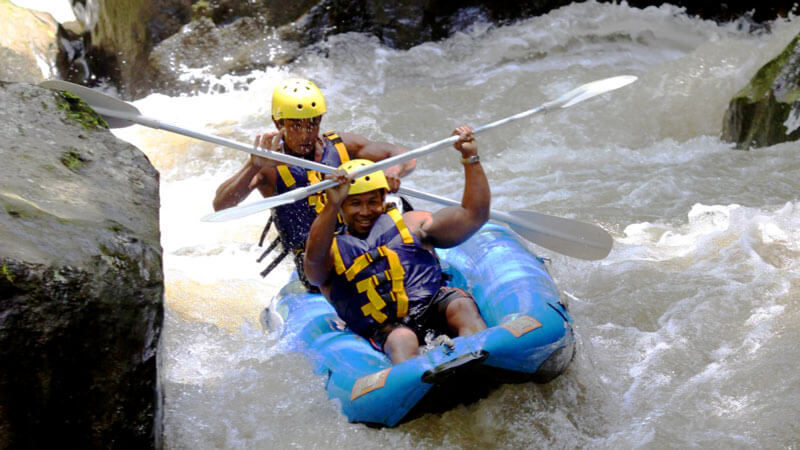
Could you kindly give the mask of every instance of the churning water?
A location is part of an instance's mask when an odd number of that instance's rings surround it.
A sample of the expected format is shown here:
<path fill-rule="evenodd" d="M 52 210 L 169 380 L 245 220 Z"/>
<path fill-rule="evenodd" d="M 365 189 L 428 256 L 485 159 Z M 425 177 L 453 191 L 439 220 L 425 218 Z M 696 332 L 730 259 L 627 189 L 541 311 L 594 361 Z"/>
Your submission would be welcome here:
<path fill-rule="evenodd" d="M 136 126 L 115 133 L 141 148 L 161 172 L 161 212 L 166 282 L 166 321 L 161 350 L 167 448 L 421 448 L 443 447 L 562 448 L 797 448 L 800 437 L 800 152 L 799 142 L 742 152 L 718 139 L 727 102 L 763 64 L 779 53 L 800 30 L 798 19 L 772 23 L 770 31 L 750 31 L 745 24 L 723 26 L 689 17 L 674 7 L 635 9 L 627 6 L 586 2 L 507 26 L 475 25 L 472 31 L 403 51 L 384 48 L 374 38 L 354 33 L 336 36 L 287 67 L 212 80 L 210 92 L 174 98 L 153 95 L 136 103 L 142 114 L 249 143 L 257 132 L 270 130 L 269 97 L 276 82 L 291 75 L 312 78 L 324 91 L 329 107 L 322 126 L 414 148 L 445 137 L 459 124 L 481 125 L 539 105 L 583 83 L 624 73 L 639 76 L 637 83 L 573 107 L 493 130 L 479 138 L 481 156 L 490 179 L 495 210 L 529 209 L 598 224 L 614 235 L 615 247 L 604 261 L 574 260 L 531 245 L 538 254 L 552 259 L 551 268 L 570 306 L 578 336 L 578 355 L 566 373 L 547 385 L 526 384 L 501 387 L 484 400 L 389 429 L 373 429 L 347 422 L 301 354 L 285 354 L 277 332 L 264 332 L 258 318 L 293 270 L 288 259 L 265 280 L 259 277 L 257 241 L 268 212 L 220 225 L 198 220 L 209 212 L 216 187 L 247 159 L 244 153 Z M 457 152 L 447 149 L 419 160 L 417 170 L 403 181 L 407 186 L 451 197 L 460 196 L 462 177 Z M 205 77 L 208 68 L 177 68 L 187 77 Z M 417 200 L 416 207 L 436 208 Z"/>

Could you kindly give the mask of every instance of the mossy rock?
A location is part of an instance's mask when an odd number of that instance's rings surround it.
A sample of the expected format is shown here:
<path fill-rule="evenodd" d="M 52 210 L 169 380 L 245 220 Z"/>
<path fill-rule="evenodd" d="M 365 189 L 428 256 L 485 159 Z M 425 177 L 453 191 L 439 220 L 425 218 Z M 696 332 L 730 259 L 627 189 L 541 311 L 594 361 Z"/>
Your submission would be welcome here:
<path fill-rule="evenodd" d="M 736 143 L 736 149 L 746 149 L 763 147 L 800 139 L 800 34 L 798 34 L 782 53 L 761 68 L 746 86 L 731 101 L 724 117 L 722 136 L 723 140 Z"/>
<path fill-rule="evenodd" d="M 90 108 L 74 97 L 32 85 L 0 82 L 0 152 L 3 162 L 0 166 L 0 300 L 0 448 L 159 448 L 162 426 L 157 412 L 162 404 L 157 389 L 157 348 L 163 320 L 163 274 L 158 219 L 158 174 L 140 150 L 114 137 Z"/>

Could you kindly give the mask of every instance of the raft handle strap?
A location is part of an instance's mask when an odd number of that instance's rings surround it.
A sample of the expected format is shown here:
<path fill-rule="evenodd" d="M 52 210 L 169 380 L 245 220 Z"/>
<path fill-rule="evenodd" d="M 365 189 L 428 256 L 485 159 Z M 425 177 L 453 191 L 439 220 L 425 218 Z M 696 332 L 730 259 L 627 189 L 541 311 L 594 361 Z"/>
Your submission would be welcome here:
<path fill-rule="evenodd" d="M 263 246 L 263 243 L 268 232 L 272 224 L 274 218 L 271 214 L 264 228 L 260 237 L 258 245 L 259 247 Z M 271 246 L 271 248 L 275 248 L 273 247 Z M 261 258 L 263 259 L 263 255 Z"/>
<path fill-rule="evenodd" d="M 257 260 L 256 262 L 260 262 L 277 246 L 280 242 L 280 238 L 278 237 L 272 241 L 268 247 L 260 256 Z"/>
<path fill-rule="evenodd" d="M 289 251 L 285 249 L 260 273 L 262 278 L 267 276 L 287 255 L 288 255 Z"/>

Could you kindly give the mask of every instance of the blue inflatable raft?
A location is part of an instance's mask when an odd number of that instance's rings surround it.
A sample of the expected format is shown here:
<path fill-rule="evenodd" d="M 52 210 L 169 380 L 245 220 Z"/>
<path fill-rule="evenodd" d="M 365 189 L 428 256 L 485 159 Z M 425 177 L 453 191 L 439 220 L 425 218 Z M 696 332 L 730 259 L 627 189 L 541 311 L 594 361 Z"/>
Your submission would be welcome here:
<path fill-rule="evenodd" d="M 468 290 L 473 294 L 488 329 L 471 336 L 453 338 L 454 346 L 439 345 L 412 359 L 393 366 L 387 357 L 373 348 L 368 341 L 343 328 L 333 308 L 321 294 L 308 294 L 297 280 L 288 284 L 279 293 L 276 311 L 284 320 L 282 340 L 291 351 L 300 351 L 309 357 L 316 372 L 328 376 L 326 388 L 331 398 L 339 401 L 343 412 L 350 421 L 390 427 L 428 411 L 439 411 L 487 394 L 491 387 L 503 382 L 524 381 L 547 382 L 564 371 L 574 356 L 574 338 L 570 316 L 560 300 L 559 291 L 541 259 L 533 255 L 511 231 L 498 225 L 488 224 L 462 245 L 451 249 L 437 250 L 445 270 L 453 279 L 447 284 Z"/>

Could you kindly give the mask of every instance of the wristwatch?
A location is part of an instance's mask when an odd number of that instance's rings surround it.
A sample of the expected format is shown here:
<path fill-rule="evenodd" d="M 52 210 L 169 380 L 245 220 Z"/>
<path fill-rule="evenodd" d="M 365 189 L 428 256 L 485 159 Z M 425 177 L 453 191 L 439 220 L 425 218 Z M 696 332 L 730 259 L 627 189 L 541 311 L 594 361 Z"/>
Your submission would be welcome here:
<path fill-rule="evenodd" d="M 480 158 L 477 154 L 469 157 L 463 158 L 461 159 L 461 163 L 465 165 L 473 164 L 478 163 L 480 162 Z"/>

